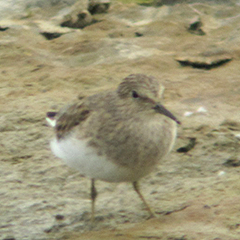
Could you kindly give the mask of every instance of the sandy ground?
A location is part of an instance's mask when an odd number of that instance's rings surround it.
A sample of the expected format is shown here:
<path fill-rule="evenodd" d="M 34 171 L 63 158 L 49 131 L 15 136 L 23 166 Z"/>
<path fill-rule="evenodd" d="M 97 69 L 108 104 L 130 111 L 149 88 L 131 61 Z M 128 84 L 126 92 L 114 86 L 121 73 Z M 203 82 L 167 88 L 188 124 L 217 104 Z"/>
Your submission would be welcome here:
<path fill-rule="evenodd" d="M 51 239 L 90 239 L 112 239 L 116 240 L 131 239 L 192 240 L 240 240 L 240 185 L 239 181 L 240 87 L 240 33 L 240 6 L 233 2 L 216 4 L 212 1 L 203 3 L 166 5 L 158 8 L 114 3 L 107 14 L 94 15 L 95 23 L 81 30 L 73 30 L 49 41 L 40 33 L 39 20 L 47 22 L 50 12 L 57 9 L 48 9 L 47 13 L 38 12 L 32 17 L 0 22 L 0 112 L 0 153 L 0 239 L 32 239 L 36 240 Z M 141 181 L 142 191 L 156 212 L 156 218 L 148 220 L 148 215 L 129 183 L 113 184 L 97 181 L 99 195 L 97 201 L 96 221 L 93 227 L 90 223 L 90 199 L 89 195 L 90 181 L 67 167 L 58 159 L 54 157 L 49 148 L 49 142 L 52 136 L 52 129 L 47 126 L 45 120 L 45 112 L 59 109 L 68 102 L 94 93 L 98 91 L 116 87 L 121 79 L 133 73 L 142 73 L 155 76 L 165 85 L 164 104 L 182 121 L 174 150 L 159 166 L 157 170 Z M 196 138 L 196 145 L 185 154 L 176 150 L 189 144 L 189 138 Z M 196 29 L 188 30 L 190 24 L 199 20 L 202 25 Z M 196 66 L 200 64 L 201 68 L 180 65 L 179 59 Z M 231 60 L 226 63 L 220 64 L 227 59 Z"/>

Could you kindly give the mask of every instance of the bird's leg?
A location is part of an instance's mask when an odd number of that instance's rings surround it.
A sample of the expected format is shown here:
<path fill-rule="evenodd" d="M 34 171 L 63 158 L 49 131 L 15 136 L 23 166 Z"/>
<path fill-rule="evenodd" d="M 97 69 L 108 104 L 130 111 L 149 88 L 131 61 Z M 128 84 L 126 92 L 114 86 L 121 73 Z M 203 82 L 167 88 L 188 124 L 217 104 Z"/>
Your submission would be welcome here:
<path fill-rule="evenodd" d="M 133 187 L 136 192 L 140 198 L 142 200 L 150 215 L 150 218 L 155 217 L 155 215 L 153 211 L 152 211 L 150 207 L 147 203 L 140 191 L 139 186 L 137 181 L 136 181 L 132 183 L 133 185 Z"/>
<path fill-rule="evenodd" d="M 95 187 L 95 179 L 91 179 L 91 222 L 94 222 L 95 214 L 95 202 L 97 195 L 97 191 Z"/>

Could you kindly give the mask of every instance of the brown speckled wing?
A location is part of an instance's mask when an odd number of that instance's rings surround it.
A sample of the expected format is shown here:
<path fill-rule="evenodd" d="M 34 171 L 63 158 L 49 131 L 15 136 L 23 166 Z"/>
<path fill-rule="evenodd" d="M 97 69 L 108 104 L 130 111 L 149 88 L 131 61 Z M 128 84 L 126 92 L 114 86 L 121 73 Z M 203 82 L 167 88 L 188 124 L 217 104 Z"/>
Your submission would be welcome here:
<path fill-rule="evenodd" d="M 76 103 L 66 107 L 66 108 L 60 111 L 57 116 L 57 120 L 55 128 L 56 134 L 58 139 L 62 139 L 63 138 L 76 126 L 80 124 L 85 120 L 87 119 L 90 113 L 90 109 L 87 107 L 82 103 Z"/>

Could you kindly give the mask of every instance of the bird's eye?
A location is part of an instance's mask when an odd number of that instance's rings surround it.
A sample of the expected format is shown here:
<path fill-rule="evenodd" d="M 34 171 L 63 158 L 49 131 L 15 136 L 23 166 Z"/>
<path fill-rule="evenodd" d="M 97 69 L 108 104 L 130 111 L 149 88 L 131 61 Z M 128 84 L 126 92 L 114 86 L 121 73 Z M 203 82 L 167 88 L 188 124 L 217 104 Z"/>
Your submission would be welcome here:
<path fill-rule="evenodd" d="M 136 91 L 132 91 L 132 97 L 134 98 L 138 98 L 139 96 Z"/>

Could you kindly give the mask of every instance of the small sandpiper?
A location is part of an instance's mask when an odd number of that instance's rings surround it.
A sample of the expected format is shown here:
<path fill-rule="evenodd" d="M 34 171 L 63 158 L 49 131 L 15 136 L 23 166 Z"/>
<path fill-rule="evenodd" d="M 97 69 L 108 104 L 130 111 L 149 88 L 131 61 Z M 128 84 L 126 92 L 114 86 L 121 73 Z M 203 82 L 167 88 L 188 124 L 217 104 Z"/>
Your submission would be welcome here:
<path fill-rule="evenodd" d="M 56 136 L 51 142 L 51 149 L 53 153 L 71 167 L 77 170 L 82 174 L 91 179 L 91 192 L 92 208 L 91 219 L 94 220 L 95 208 L 95 203 L 97 192 L 94 184 L 96 179 L 111 182 L 131 182 L 134 189 L 145 205 L 151 217 L 153 217 L 154 213 L 149 206 L 140 191 L 138 184 L 138 180 L 150 173 L 154 168 L 170 151 L 174 144 L 177 130 L 176 126 L 180 123 L 175 116 L 160 103 L 160 85 L 159 81 L 152 77 L 141 74 L 132 74 L 125 78 L 119 85 L 115 91 L 107 91 L 96 94 L 74 103 L 64 108 L 57 113 L 53 112 L 47 113 L 47 120 L 54 128 Z"/>

